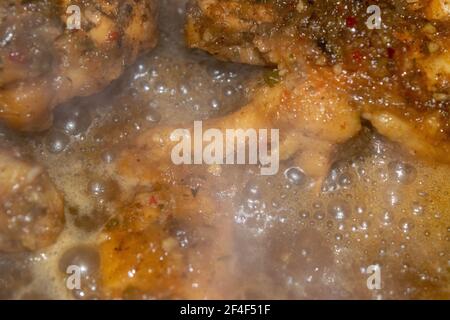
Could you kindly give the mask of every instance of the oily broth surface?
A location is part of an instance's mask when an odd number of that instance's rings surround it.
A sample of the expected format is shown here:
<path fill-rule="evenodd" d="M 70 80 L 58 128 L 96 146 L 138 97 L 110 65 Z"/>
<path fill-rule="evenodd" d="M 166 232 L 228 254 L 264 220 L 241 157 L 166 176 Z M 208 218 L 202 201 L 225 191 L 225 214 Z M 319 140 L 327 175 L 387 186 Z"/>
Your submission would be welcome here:
<path fill-rule="evenodd" d="M 450 167 L 422 162 L 402 152 L 399 147 L 366 129 L 359 136 L 343 146 L 333 167 L 320 192 L 317 186 L 298 171 L 292 170 L 289 162 L 281 163 L 279 173 L 272 177 L 258 176 L 259 168 L 245 167 L 223 169 L 241 171 L 230 200 L 234 209 L 234 252 L 237 262 L 235 276 L 240 286 L 224 295 L 231 298 L 410 298 L 421 297 L 449 298 L 450 209 L 448 204 L 450 189 Z M 38 137 L 16 137 L 11 132 L 4 135 L 24 145 L 28 151 L 47 167 L 54 182 L 65 195 L 66 207 L 66 228 L 56 244 L 44 251 L 32 254 L 0 255 L 0 298 L 100 298 L 96 279 L 90 279 L 88 292 L 71 292 L 65 288 L 65 275 L 60 266 L 62 257 L 70 248 L 88 244 L 94 245 L 99 231 L 109 218 L 116 213 L 114 203 L 126 190 L 127 186 L 116 180 L 110 166 L 118 149 L 140 132 L 157 124 L 185 123 L 191 127 L 192 121 L 220 116 L 242 106 L 247 98 L 254 79 L 259 79 L 263 70 L 242 65 L 221 63 L 203 53 L 184 49 L 182 32 L 185 1 L 167 0 L 161 3 L 161 39 L 158 48 L 144 57 L 117 82 L 104 92 L 92 98 L 71 102 L 57 110 L 54 127 Z M 372 291 L 367 289 L 365 269 L 372 264 L 381 265 L 382 289 Z"/>
<path fill-rule="evenodd" d="M 243 268 L 248 290 L 244 296 L 248 298 L 269 298 L 274 297 L 288 299 L 317 298 L 363 298 L 367 299 L 445 298 L 449 298 L 449 233 L 448 198 L 450 190 L 447 180 L 450 168 L 420 162 L 399 151 L 398 147 L 365 128 L 364 133 L 341 148 L 350 148 L 351 152 L 342 151 L 323 186 L 321 195 L 317 197 L 317 190 L 305 177 L 288 180 L 282 173 L 267 179 L 255 176 L 250 179 L 245 194 L 236 207 L 236 221 L 239 226 L 238 237 L 242 243 L 237 253 L 250 267 Z M 382 290 L 367 290 L 366 283 L 368 276 L 365 272 L 368 267 L 376 264 L 380 266 L 382 275 Z M 280 171 L 289 170 L 289 163 L 284 163 Z M 271 290 L 260 290 L 261 282 Z"/>

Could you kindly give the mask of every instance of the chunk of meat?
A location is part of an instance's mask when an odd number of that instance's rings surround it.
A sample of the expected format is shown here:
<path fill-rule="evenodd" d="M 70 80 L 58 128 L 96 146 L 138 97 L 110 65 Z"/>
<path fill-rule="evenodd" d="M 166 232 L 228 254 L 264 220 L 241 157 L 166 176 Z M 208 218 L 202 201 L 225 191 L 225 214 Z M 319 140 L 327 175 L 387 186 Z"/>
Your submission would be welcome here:
<path fill-rule="evenodd" d="M 363 117 L 371 122 L 372 125 L 383 135 L 397 142 L 406 147 L 413 154 L 428 158 L 434 159 L 443 163 L 450 163 L 450 143 L 447 135 L 449 123 L 446 114 L 440 111 L 421 113 L 409 111 L 407 115 L 401 111 L 381 108 L 378 109 L 372 108 L 363 112 Z"/>
<path fill-rule="evenodd" d="M 204 130 L 213 128 L 225 131 L 227 129 L 261 129 L 274 128 L 280 130 L 280 148 L 279 153 L 282 161 L 296 156 L 299 163 L 310 176 L 320 179 L 326 176 L 336 144 L 344 142 L 360 130 L 359 112 L 351 104 L 345 92 L 338 82 L 332 79 L 332 74 L 325 72 L 320 73 L 314 70 L 310 70 L 302 76 L 298 75 L 272 87 L 263 87 L 257 91 L 252 102 L 234 113 L 221 118 L 208 120 L 203 123 Z M 123 153 L 118 161 L 122 171 L 131 176 L 154 181 L 153 174 L 166 170 L 172 166 L 171 159 L 171 150 L 177 144 L 170 138 L 173 131 L 183 125 L 177 126 L 157 127 L 141 134 Z M 149 166 L 157 170 L 148 171 Z M 193 137 L 193 130 L 189 124 L 190 131 Z M 229 145 L 235 142 L 229 141 Z"/>
<path fill-rule="evenodd" d="M 27 250 L 36 250 L 50 245 L 56 240 L 64 225 L 64 209 L 62 196 L 56 189 L 43 167 L 24 159 L 19 152 L 11 149 L 0 148 L 0 251 L 7 252 L 15 252 Z"/>
<path fill-rule="evenodd" d="M 353 104 L 379 131 L 416 154 L 425 158 L 448 163 L 450 159 L 445 155 L 450 146 L 449 119 L 450 84 L 449 57 L 450 44 L 448 36 L 450 32 L 445 1 L 426 1 L 414 5 L 401 1 L 378 1 L 382 14 L 382 28 L 370 31 L 367 26 L 369 1 L 344 1 L 338 6 L 334 1 L 300 2 L 296 0 L 284 1 L 234 1 L 195 0 L 190 2 L 186 31 L 188 45 L 205 50 L 223 59 L 239 62 L 277 66 L 281 73 L 280 82 L 284 83 L 303 70 L 316 69 L 318 73 L 331 74 L 331 68 L 338 78 L 348 83 L 345 90 Z M 285 46 L 286 40 L 290 38 L 295 45 Z M 232 21 L 246 21 L 240 26 Z M 408 140 L 408 135 L 416 138 Z M 256 16 L 251 10 L 259 12 Z M 280 112 L 280 118 L 286 116 Z M 324 76 L 325 80 L 333 77 Z M 335 108 L 342 107 L 336 103 Z M 330 111 L 330 119 L 334 116 Z"/>
<path fill-rule="evenodd" d="M 79 0 L 75 1 L 62 0 L 56 1 L 42 0 L 34 1 L 7 0 L 0 3 L 0 120 L 16 129 L 28 131 L 43 130 L 50 126 L 52 119 L 52 109 L 57 105 L 73 97 L 91 95 L 101 90 L 121 75 L 125 67 L 133 63 L 140 54 L 154 47 L 156 43 L 156 22 L 157 2 L 140 0 L 114 1 Z M 81 30 L 68 30 L 65 23 L 76 17 L 76 11 L 65 13 L 73 5 L 80 7 Z"/>
<path fill-rule="evenodd" d="M 256 29 L 261 28 L 266 24 L 271 24 L 275 22 L 277 18 L 272 6 L 264 3 L 251 3 L 248 1 L 220 2 L 222 1 L 200 1 L 195 3 L 191 1 L 188 7 L 188 18 L 186 28 L 187 32 L 188 42 L 191 46 L 205 49 L 206 46 L 209 52 L 225 60 L 229 59 L 245 63 L 262 65 L 266 62 L 259 51 L 255 49 L 251 42 L 242 41 L 243 34 L 251 34 Z M 221 37 L 217 38 L 217 33 L 221 33 Z M 209 27 L 203 28 L 210 23 L 211 29 Z"/>
<path fill-rule="evenodd" d="M 101 287 L 104 296 L 109 298 L 154 299 L 219 299 L 231 294 L 233 260 L 229 256 L 232 251 L 233 242 L 231 226 L 233 217 L 226 214 L 231 210 L 214 199 L 213 186 L 202 183 L 203 179 L 190 179 L 185 175 L 177 173 L 187 179 L 182 181 L 173 179 L 171 184 L 161 176 L 159 182 L 152 185 L 141 182 L 137 185 L 130 204 L 123 207 L 118 214 L 109 221 L 100 236 L 101 270 Z"/>

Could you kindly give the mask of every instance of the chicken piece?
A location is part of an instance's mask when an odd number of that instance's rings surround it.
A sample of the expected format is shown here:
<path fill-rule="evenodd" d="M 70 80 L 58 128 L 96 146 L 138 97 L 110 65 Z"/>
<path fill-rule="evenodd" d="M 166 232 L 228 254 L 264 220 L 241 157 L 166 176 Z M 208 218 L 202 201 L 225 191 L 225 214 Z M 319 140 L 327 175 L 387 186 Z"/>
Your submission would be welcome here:
<path fill-rule="evenodd" d="M 450 50 L 448 14 L 444 1 L 429 1 L 414 5 L 401 1 L 377 1 L 382 15 L 380 29 L 369 30 L 366 24 L 371 20 L 367 10 L 371 4 L 367 1 L 343 1 L 338 5 L 333 1 L 308 2 L 295 0 L 285 1 L 234 1 L 197 0 L 190 2 L 186 30 L 188 45 L 205 50 L 223 59 L 239 62 L 277 66 L 283 75 L 280 79 L 282 83 L 290 79 L 289 73 L 299 73 L 303 69 L 316 69 L 320 73 L 331 74 L 331 67 L 337 78 L 346 78 L 348 98 L 360 112 L 362 117 L 370 121 L 378 131 L 422 157 L 450 164 L 448 153 L 450 149 L 449 115 L 450 79 Z M 290 60 L 301 60 L 301 68 L 286 68 Z M 288 36 L 295 45 L 289 47 L 284 44 Z M 280 118 L 286 116 L 280 112 Z M 325 80 L 333 77 L 324 76 Z M 328 116 L 333 117 L 333 111 Z"/>
<path fill-rule="evenodd" d="M 413 154 L 435 160 L 442 163 L 450 163 L 450 145 L 448 132 L 449 126 L 448 115 L 441 111 L 417 112 L 410 110 L 407 113 L 403 110 L 392 110 L 381 108 L 372 108 L 363 112 L 363 117 L 371 122 L 372 125 L 383 135 L 399 143 L 404 146 Z"/>
<path fill-rule="evenodd" d="M 267 58 L 281 66 L 286 74 L 284 80 L 270 85 L 265 85 L 256 90 L 250 103 L 237 111 L 221 118 L 208 120 L 203 123 L 203 130 L 214 128 L 224 131 L 228 129 L 280 129 L 280 160 L 286 160 L 295 156 L 299 165 L 312 177 L 321 180 L 326 176 L 336 145 L 344 142 L 358 133 L 361 127 L 358 109 L 354 107 L 346 92 L 346 84 L 338 78 L 327 68 L 317 70 L 310 68 L 299 69 L 303 60 L 299 54 L 299 59 L 285 57 L 284 52 L 293 53 L 306 46 L 288 36 L 282 41 L 270 39 L 261 40 L 259 46 L 267 48 L 274 46 Z M 190 125 L 179 124 L 151 129 L 139 135 L 122 154 L 118 161 L 121 173 L 149 181 L 155 181 L 154 173 L 167 170 L 172 166 L 171 157 L 172 148 L 178 143 L 171 140 L 171 133 L 178 128 L 190 128 Z M 146 170 L 150 166 L 159 169 L 154 171 Z M 233 145 L 236 141 L 228 141 L 227 144 Z M 295 73 L 288 70 L 300 70 Z"/>
<path fill-rule="evenodd" d="M 234 113 L 219 119 L 214 119 L 206 121 L 203 126 L 204 130 L 212 128 L 221 130 L 232 129 L 257 129 L 273 128 L 280 129 L 281 139 L 279 152 L 282 160 L 286 160 L 298 154 L 299 163 L 310 176 L 320 179 L 324 177 L 327 173 L 335 145 L 345 141 L 357 133 L 360 128 L 358 112 L 351 106 L 345 93 L 340 91 L 338 82 L 328 81 L 331 74 L 326 75 L 313 71 L 305 77 L 295 78 L 272 87 L 264 87 L 256 94 L 256 98 L 249 104 Z M 170 139 L 171 135 L 180 126 L 157 127 L 141 134 L 132 145 L 128 147 L 119 160 L 119 165 L 125 174 L 149 181 L 155 181 L 154 173 L 166 170 L 173 165 L 170 158 L 172 149 L 177 143 Z M 149 166 L 159 169 L 153 171 L 147 170 Z M 229 146 L 235 141 L 228 141 Z M 335 108 L 336 104 L 341 108 Z"/>
<path fill-rule="evenodd" d="M 191 1 L 188 5 L 188 18 L 186 26 L 188 42 L 192 47 L 204 49 L 222 59 L 229 60 L 258 65 L 265 65 L 266 61 L 252 43 L 244 40 L 245 35 L 254 33 L 257 29 L 263 28 L 265 24 L 273 24 L 277 19 L 276 14 L 271 5 L 262 2 L 252 3 L 249 1 L 235 1 L 231 2 L 211 1 L 201 1 L 195 2 Z M 221 36 L 217 37 L 220 32 Z M 211 28 L 207 25 L 210 24 Z"/>
<path fill-rule="evenodd" d="M 64 209 L 62 196 L 55 188 L 45 170 L 40 166 L 23 158 L 19 152 L 9 148 L 1 148 L 0 149 L 0 252 L 15 252 L 29 250 L 36 250 L 51 245 L 56 239 L 64 226 Z"/>
<path fill-rule="evenodd" d="M 220 205 L 220 201 L 214 201 L 213 185 L 207 185 L 204 179 L 190 178 L 185 174 L 171 172 L 175 176 L 184 176 L 185 180 L 165 179 L 165 173 L 160 173 L 159 183 L 151 184 L 141 182 L 136 188 L 130 204 L 122 208 L 119 214 L 110 220 L 100 236 L 101 270 L 101 286 L 104 297 L 110 298 L 153 299 L 219 299 L 231 295 L 233 262 L 228 256 L 232 251 L 232 216 L 227 215 L 229 208 Z"/>
<path fill-rule="evenodd" d="M 125 67 L 135 61 L 138 55 L 154 47 L 156 43 L 156 23 L 157 1 L 131 0 L 124 1 L 68 0 L 51 1 L 47 0 L 30 1 L 9 0 L 0 2 L 0 120 L 15 129 L 26 131 L 36 131 L 48 128 L 52 121 L 52 109 L 57 105 L 76 96 L 89 96 L 101 90 L 121 75 Z M 80 30 L 69 30 L 66 26 L 66 22 L 76 21 L 77 10 L 71 11 L 74 5 L 80 8 Z"/>

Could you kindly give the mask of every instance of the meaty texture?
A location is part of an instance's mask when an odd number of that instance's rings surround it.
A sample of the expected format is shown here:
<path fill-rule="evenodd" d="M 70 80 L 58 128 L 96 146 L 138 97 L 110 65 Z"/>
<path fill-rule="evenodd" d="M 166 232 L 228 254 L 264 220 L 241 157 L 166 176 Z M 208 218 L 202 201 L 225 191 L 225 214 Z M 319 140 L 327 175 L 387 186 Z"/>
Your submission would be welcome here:
<path fill-rule="evenodd" d="M 221 118 L 208 120 L 203 123 L 203 130 L 213 128 L 225 131 L 227 129 L 253 129 L 276 128 L 280 130 L 280 160 L 286 160 L 294 156 L 306 173 L 319 180 L 327 174 L 329 166 L 329 160 L 334 151 L 334 146 L 345 141 L 357 133 L 360 129 L 360 123 L 357 109 L 352 106 L 342 84 L 333 78 L 333 74 L 325 70 L 321 72 L 311 69 L 306 73 L 291 74 L 286 80 L 271 87 L 263 86 L 257 90 L 251 103 L 233 113 Z M 122 160 L 127 162 L 127 167 L 135 173 L 143 165 L 143 176 L 153 175 L 145 170 L 145 166 L 160 166 L 163 171 L 171 166 L 170 158 L 171 150 L 178 143 L 170 139 L 171 133 L 180 126 L 155 127 L 143 133 L 130 144 L 131 151 L 124 152 Z M 190 129 L 193 136 L 192 125 L 184 126 Z M 235 142 L 229 141 L 230 145 Z"/>
<path fill-rule="evenodd" d="M 39 249 L 48 246 L 54 242 L 64 226 L 64 210 L 62 197 L 52 183 L 44 168 L 25 158 L 16 149 L 0 147 L 0 251 L 7 252 L 14 252 Z"/>
<path fill-rule="evenodd" d="M 449 8 L 446 1 L 377 1 L 381 14 L 381 29 L 369 29 L 366 25 L 371 15 L 365 12 L 372 3 L 368 1 L 301 1 L 297 0 L 277 1 L 233 1 L 198 0 L 190 2 L 186 31 L 188 45 L 205 50 L 224 60 L 272 66 L 277 68 L 275 81 L 280 83 L 267 91 L 278 90 L 279 85 L 286 86 L 294 74 L 305 73 L 307 78 L 313 69 L 323 76 L 323 88 L 338 80 L 346 93 L 349 104 L 355 108 L 362 118 L 369 120 L 381 133 L 405 146 L 415 154 L 441 162 L 450 163 L 449 103 L 450 99 L 450 39 Z M 292 126 L 302 127 L 304 123 L 293 121 Z M 303 102 L 301 108 L 314 109 Z M 285 113 L 280 113 L 280 118 L 290 117 Z M 285 105 L 279 104 L 276 108 L 282 110 Z M 342 104 L 335 104 L 334 108 L 341 108 Z M 273 96 L 267 93 L 267 101 Z M 332 72 L 336 76 L 328 77 Z M 335 117 L 331 111 L 330 118 Z"/>
<path fill-rule="evenodd" d="M 65 0 L 52 1 L 48 0 L 25 1 L 21 0 L 5 0 L 0 3 L 0 120 L 13 128 L 26 131 L 42 130 L 48 128 L 52 121 L 52 109 L 58 104 L 76 96 L 87 96 L 98 92 L 121 75 L 125 67 L 135 61 L 138 55 L 154 47 L 156 43 L 156 23 L 157 1 L 149 0 L 104 1 L 88 0 L 69 1 Z M 70 5 L 77 5 L 81 12 L 81 30 L 67 30 L 66 25 L 67 21 L 75 17 L 75 13 L 67 12 Z"/>
<path fill-rule="evenodd" d="M 100 236 L 101 276 L 101 286 L 104 297 L 108 298 L 155 299 L 218 299 L 232 295 L 233 281 L 233 267 L 235 262 L 231 255 L 234 246 L 232 229 L 233 217 L 230 203 L 216 196 L 219 191 L 218 185 L 225 186 L 227 181 L 207 179 L 204 169 L 178 168 L 171 167 L 163 171 L 161 167 L 149 169 L 140 166 L 134 174 L 128 175 L 123 171 L 126 167 L 131 173 L 133 169 L 124 163 L 118 168 L 125 179 L 134 186 L 130 201 L 121 208 L 120 213 L 112 218 L 106 225 Z"/>

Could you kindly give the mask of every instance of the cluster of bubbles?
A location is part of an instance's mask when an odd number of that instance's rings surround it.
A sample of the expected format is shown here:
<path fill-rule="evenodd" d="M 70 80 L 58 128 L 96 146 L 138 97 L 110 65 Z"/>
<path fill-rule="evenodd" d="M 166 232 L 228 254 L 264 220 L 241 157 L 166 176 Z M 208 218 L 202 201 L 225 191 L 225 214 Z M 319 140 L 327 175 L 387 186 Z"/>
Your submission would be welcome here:
<path fill-rule="evenodd" d="M 237 214 L 239 226 L 243 232 L 253 231 L 255 247 L 268 246 L 274 241 L 280 244 L 276 252 L 289 251 L 280 256 L 271 257 L 272 268 L 276 269 L 278 277 L 282 277 L 286 288 L 295 287 L 300 297 L 314 278 L 320 277 L 337 281 L 334 277 L 323 270 L 324 262 L 316 259 L 312 268 L 323 272 L 295 275 L 288 269 L 291 263 L 315 250 L 322 250 L 322 254 L 334 260 L 334 270 L 344 270 L 354 264 L 360 264 L 363 269 L 375 261 L 384 261 L 389 276 L 394 277 L 398 266 L 411 264 L 410 256 L 415 254 L 415 246 L 427 246 L 431 249 L 437 244 L 430 239 L 439 239 L 440 247 L 445 239 L 442 232 L 432 231 L 433 225 L 441 219 L 442 201 L 433 202 L 430 193 L 439 200 L 439 193 L 435 194 L 436 182 L 440 179 L 439 174 L 429 174 L 436 169 L 422 166 L 417 160 L 402 156 L 394 146 L 368 131 L 352 143 L 354 147 L 348 156 L 344 155 L 333 164 L 327 177 L 318 184 L 305 174 L 301 167 L 287 165 L 276 177 L 260 178 L 250 175 L 248 179 L 253 182 L 247 184 L 241 194 Z M 414 286 L 426 286 L 443 280 L 438 276 L 420 276 L 429 273 L 441 274 L 446 261 L 442 250 L 433 252 L 435 261 L 440 261 L 440 266 L 435 270 L 399 269 L 412 274 L 407 288 L 402 287 L 401 280 L 397 279 L 384 294 L 391 297 L 407 297 L 414 294 Z M 296 234 L 309 234 L 320 243 L 325 242 L 325 246 L 315 249 L 306 238 L 287 251 Z M 321 282 L 314 289 L 324 288 Z M 346 283 L 351 277 L 339 280 Z M 417 278 L 417 282 L 410 282 Z"/>
<path fill-rule="evenodd" d="M 46 132 L 28 137 L 31 151 L 40 162 L 45 164 L 53 181 L 64 194 L 66 206 L 66 224 L 65 237 L 74 238 L 68 243 L 77 243 L 77 239 L 94 240 L 93 244 L 79 245 L 67 250 L 64 244 L 57 245 L 41 267 L 37 262 L 32 268 L 42 278 L 54 279 L 54 275 L 48 265 L 49 261 L 59 261 L 60 276 L 56 281 L 67 278 L 66 270 L 69 265 L 82 265 L 83 289 L 68 292 L 76 299 L 98 298 L 97 278 L 98 274 L 98 253 L 94 254 L 95 248 L 95 237 L 116 211 L 115 206 L 125 187 L 108 171 L 113 167 L 122 146 L 127 144 L 138 134 L 159 124 L 188 123 L 194 120 L 216 117 L 230 112 L 244 105 L 249 90 L 248 81 L 261 73 L 261 69 L 220 62 L 205 54 L 183 47 L 183 2 L 168 1 L 162 13 L 168 23 L 162 23 L 160 43 L 157 48 L 142 58 L 119 79 L 101 93 L 89 98 L 75 99 L 55 109 L 53 126 Z M 181 244 L 187 245 L 186 235 L 179 233 Z M 17 280 L 17 285 L 33 287 L 32 280 L 25 284 Z"/>

